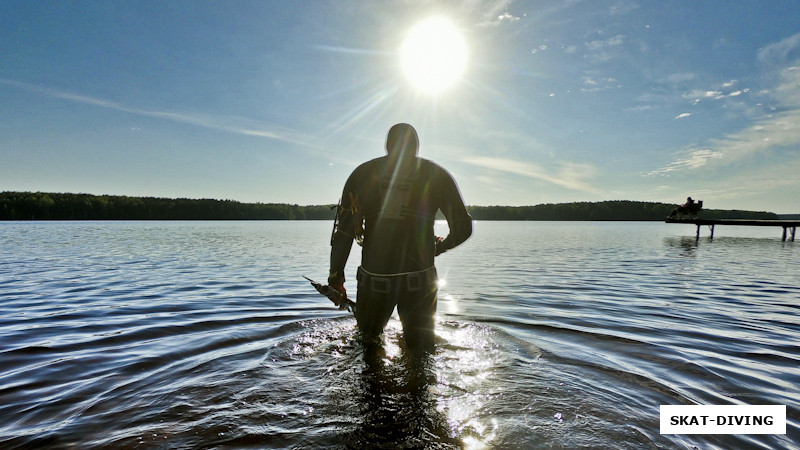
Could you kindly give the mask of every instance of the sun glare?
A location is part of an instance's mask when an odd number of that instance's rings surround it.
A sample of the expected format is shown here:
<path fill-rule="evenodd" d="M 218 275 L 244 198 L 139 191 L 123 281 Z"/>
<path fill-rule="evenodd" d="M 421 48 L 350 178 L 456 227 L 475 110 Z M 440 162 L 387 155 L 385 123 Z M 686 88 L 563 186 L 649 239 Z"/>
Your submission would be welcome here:
<path fill-rule="evenodd" d="M 409 30 L 400 48 L 400 66 L 405 75 L 416 88 L 426 93 L 434 94 L 444 91 L 458 81 L 466 68 L 467 58 L 467 47 L 463 36 L 450 20 L 443 17 L 431 17 L 418 23 Z"/>

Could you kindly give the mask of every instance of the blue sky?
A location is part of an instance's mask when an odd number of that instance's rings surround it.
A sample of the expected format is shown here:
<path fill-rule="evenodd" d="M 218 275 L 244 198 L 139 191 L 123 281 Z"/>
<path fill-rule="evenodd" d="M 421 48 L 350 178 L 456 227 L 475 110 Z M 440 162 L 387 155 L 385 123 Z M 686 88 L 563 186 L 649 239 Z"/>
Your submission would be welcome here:
<path fill-rule="evenodd" d="M 800 213 L 800 2 L 794 1 L 422 1 L 201 1 L 6 1 L 0 2 L 0 189 L 315 204 L 336 203 L 346 177 L 361 162 L 382 155 L 385 133 L 394 122 L 409 122 L 418 129 L 422 144 L 420 156 L 434 160 L 454 173 L 467 205 L 528 205 L 576 201 L 629 200 L 680 202 L 689 194 L 711 207 Z M 439 93 L 422 92 L 401 71 L 399 50 L 408 31 L 418 22 L 433 15 L 448 18 L 462 36 L 468 51 L 465 73 L 450 87 Z"/>

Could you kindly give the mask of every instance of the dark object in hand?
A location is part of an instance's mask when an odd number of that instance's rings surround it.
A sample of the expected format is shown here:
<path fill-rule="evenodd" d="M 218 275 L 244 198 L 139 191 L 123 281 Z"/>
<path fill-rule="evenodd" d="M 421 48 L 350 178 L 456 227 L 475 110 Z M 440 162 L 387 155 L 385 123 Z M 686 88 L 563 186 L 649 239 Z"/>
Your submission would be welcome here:
<path fill-rule="evenodd" d="M 356 303 L 351 300 L 334 288 L 328 285 L 323 285 L 310 279 L 310 278 L 304 276 L 305 279 L 308 280 L 317 291 L 328 298 L 341 310 L 347 310 L 351 312 L 355 312 Z"/>

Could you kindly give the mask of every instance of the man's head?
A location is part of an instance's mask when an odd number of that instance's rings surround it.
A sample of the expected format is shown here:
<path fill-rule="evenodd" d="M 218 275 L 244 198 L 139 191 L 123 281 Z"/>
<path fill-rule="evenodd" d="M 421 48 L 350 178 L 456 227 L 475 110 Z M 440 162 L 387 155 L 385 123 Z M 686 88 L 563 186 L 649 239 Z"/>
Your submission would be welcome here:
<path fill-rule="evenodd" d="M 394 159 L 404 159 L 416 156 L 419 148 L 419 139 L 416 130 L 410 125 L 406 123 L 400 123 L 391 127 L 388 133 L 386 143 L 386 148 L 388 155 Z"/>

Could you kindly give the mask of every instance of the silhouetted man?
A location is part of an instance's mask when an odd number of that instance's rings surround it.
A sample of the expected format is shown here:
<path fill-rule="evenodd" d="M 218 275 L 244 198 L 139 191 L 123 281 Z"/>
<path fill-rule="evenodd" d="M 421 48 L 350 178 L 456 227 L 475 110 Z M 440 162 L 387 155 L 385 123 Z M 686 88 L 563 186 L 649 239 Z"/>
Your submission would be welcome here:
<path fill-rule="evenodd" d="M 356 316 L 359 329 L 366 338 L 373 338 L 381 334 L 396 305 L 402 323 L 405 342 L 411 350 L 432 350 L 434 343 L 434 318 L 437 300 L 437 279 L 434 257 L 464 242 L 472 234 L 472 223 L 453 177 L 438 164 L 417 157 L 419 141 L 416 131 L 411 125 L 402 123 L 393 126 L 389 131 L 386 142 L 387 155 L 364 163 L 355 169 L 346 182 L 337 212 L 339 222 L 332 239 L 329 284 L 344 294 L 344 270 L 354 239 L 363 244 L 361 264 L 357 277 L 358 282 Z M 446 238 L 435 237 L 433 227 L 437 210 L 442 210 L 451 231 Z"/>

